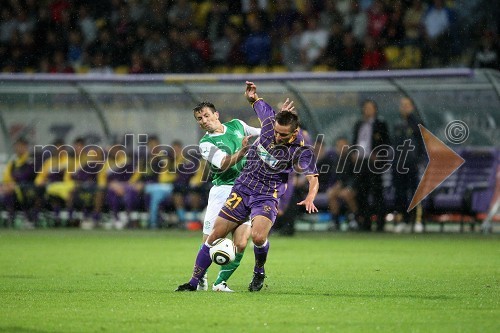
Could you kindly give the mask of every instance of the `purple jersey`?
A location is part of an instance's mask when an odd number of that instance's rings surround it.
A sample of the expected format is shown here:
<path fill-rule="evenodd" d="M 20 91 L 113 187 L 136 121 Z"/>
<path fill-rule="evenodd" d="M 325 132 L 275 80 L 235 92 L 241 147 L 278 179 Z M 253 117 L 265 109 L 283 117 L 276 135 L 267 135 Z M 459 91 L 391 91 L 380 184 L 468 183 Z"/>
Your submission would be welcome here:
<path fill-rule="evenodd" d="M 274 134 L 275 112 L 271 106 L 262 100 L 257 100 L 253 106 L 255 111 L 261 122 L 262 126 L 260 137 L 250 148 L 247 155 L 247 163 L 234 184 L 244 184 L 256 194 L 271 195 L 276 198 L 280 198 L 285 192 L 289 174 L 294 170 L 307 175 L 317 174 L 314 154 L 311 146 L 305 145 L 303 136 L 300 130 L 294 141 L 287 144 L 276 145 Z"/>

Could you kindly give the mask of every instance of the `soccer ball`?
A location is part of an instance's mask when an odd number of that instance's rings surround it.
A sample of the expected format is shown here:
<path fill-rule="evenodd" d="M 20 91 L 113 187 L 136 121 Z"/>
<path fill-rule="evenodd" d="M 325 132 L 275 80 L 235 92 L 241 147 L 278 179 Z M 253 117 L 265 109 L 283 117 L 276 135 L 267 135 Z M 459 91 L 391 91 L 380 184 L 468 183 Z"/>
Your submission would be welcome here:
<path fill-rule="evenodd" d="M 210 254 L 211 260 L 216 264 L 221 265 L 225 265 L 235 260 L 235 254 L 236 250 L 232 240 L 225 238 L 221 238 L 214 241 L 210 250 Z"/>

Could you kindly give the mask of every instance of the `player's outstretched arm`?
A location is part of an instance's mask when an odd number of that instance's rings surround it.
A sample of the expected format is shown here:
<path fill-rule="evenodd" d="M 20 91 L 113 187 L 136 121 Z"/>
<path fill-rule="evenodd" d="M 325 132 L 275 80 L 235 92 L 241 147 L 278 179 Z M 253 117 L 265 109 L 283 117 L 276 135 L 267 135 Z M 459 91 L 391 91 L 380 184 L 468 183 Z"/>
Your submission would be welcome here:
<path fill-rule="evenodd" d="M 307 175 L 306 178 L 308 180 L 309 184 L 309 188 L 308 193 L 306 199 L 296 204 L 298 205 L 305 206 L 306 211 L 309 213 L 319 212 L 317 208 L 314 204 L 314 200 L 318 192 L 319 187 L 319 183 L 317 175 Z"/>

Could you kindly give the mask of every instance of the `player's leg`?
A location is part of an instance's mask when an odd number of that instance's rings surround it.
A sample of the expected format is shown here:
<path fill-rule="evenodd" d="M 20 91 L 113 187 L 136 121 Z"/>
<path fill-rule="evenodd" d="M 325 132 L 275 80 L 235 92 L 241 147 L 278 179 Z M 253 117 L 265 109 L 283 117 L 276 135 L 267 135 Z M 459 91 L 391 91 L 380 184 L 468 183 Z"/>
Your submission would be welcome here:
<path fill-rule="evenodd" d="M 230 232 L 238 226 L 238 224 L 234 222 L 230 221 L 219 216 L 216 220 L 212 233 L 208 237 L 206 242 L 202 246 L 198 252 L 193 270 L 192 276 L 189 282 L 179 286 L 175 291 L 196 291 L 200 280 L 204 275 L 206 271 L 212 262 L 209 254 L 210 246 L 215 240 L 221 238 L 225 238 L 229 232 Z"/>
<path fill-rule="evenodd" d="M 239 266 L 245 251 L 251 231 L 251 227 L 250 222 L 246 222 L 235 229 L 233 233 L 233 241 L 236 247 L 236 255 L 234 261 L 226 265 L 221 266 L 219 273 L 216 279 L 212 288 L 215 291 L 227 291 L 231 292 L 232 290 L 227 286 L 227 282 L 230 277 Z"/>
<path fill-rule="evenodd" d="M 265 266 L 270 245 L 268 238 L 269 232 L 272 226 L 273 221 L 269 217 L 258 215 L 252 219 L 252 229 L 251 233 L 254 244 L 255 265 L 252 280 L 249 286 L 249 291 L 258 291 L 262 289 L 264 283 L 265 273 L 264 264 Z"/>
<path fill-rule="evenodd" d="M 215 221 L 226 199 L 229 195 L 233 186 L 225 185 L 219 185 L 221 186 L 214 185 L 210 190 L 209 195 L 208 202 L 203 223 L 203 231 L 202 242 L 200 248 L 205 244 L 209 234 L 212 232 Z M 208 290 L 208 277 L 206 271 L 205 274 L 199 281 L 197 289 L 200 290 Z"/>

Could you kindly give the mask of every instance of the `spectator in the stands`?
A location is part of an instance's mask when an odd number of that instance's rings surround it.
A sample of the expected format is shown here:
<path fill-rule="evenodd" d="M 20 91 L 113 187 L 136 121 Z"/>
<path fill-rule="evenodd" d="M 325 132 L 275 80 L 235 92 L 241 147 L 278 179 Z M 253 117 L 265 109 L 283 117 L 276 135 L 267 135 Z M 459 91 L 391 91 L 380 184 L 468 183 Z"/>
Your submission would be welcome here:
<path fill-rule="evenodd" d="M 342 47 L 336 62 L 337 66 L 337 70 L 342 71 L 358 71 L 361 66 L 361 61 L 363 53 L 362 47 L 351 31 L 347 31 L 343 37 L 343 42 Z"/>
<path fill-rule="evenodd" d="M 35 206 L 30 204 L 35 201 L 36 195 L 34 180 L 36 176 L 33 157 L 30 151 L 28 142 L 26 138 L 20 137 L 15 141 L 14 146 L 15 156 L 8 162 L 3 174 L 3 181 L 0 187 L 0 195 L 4 205 L 9 215 L 7 222 L 7 226 L 13 226 L 15 221 L 16 215 L 18 211 L 24 212 L 26 218 L 32 223 L 37 223 L 37 212 L 34 210 Z"/>
<path fill-rule="evenodd" d="M 251 66 L 262 65 L 269 65 L 271 61 L 271 38 L 267 31 L 263 30 L 262 21 L 258 16 L 250 16 L 247 22 L 249 29 L 249 33 L 245 38 L 242 45 L 243 52 L 245 56 L 246 64 Z"/>
<path fill-rule="evenodd" d="M 427 7 L 422 0 L 413 0 L 410 7 L 406 10 L 403 21 L 404 26 L 405 30 L 405 43 L 420 46 L 422 42 L 424 29 L 422 24 L 424 15 L 426 11 Z"/>
<path fill-rule="evenodd" d="M 367 34 L 376 40 L 380 38 L 387 24 L 389 17 L 385 9 L 384 3 L 380 0 L 374 0 L 367 13 L 368 18 L 367 27 Z"/>
<path fill-rule="evenodd" d="M 373 37 L 369 36 L 366 36 L 364 42 L 364 48 L 361 63 L 361 70 L 380 70 L 385 68 L 386 64 L 385 56 L 381 49 L 375 41 Z"/>
<path fill-rule="evenodd" d="M 425 41 L 423 59 L 425 66 L 442 66 L 448 63 L 450 55 L 451 40 L 450 39 L 450 30 L 452 23 L 452 13 L 443 0 L 433 0 L 433 2 L 423 19 Z"/>
<path fill-rule="evenodd" d="M 475 68 L 488 68 L 500 70 L 500 43 L 498 43 L 498 38 L 499 37 L 495 38 L 495 34 L 491 31 L 485 31 L 481 37 L 479 44 L 476 50 L 475 49 L 472 65 Z"/>
<path fill-rule="evenodd" d="M 302 33 L 300 42 L 301 52 L 301 62 L 304 67 L 310 70 L 314 65 L 318 64 L 318 61 L 322 56 L 327 45 L 328 39 L 328 31 L 318 26 L 318 20 L 316 16 L 313 15 L 306 18 L 307 25 L 306 30 Z"/>
<path fill-rule="evenodd" d="M 304 31 L 304 22 L 300 19 L 298 19 L 293 22 L 291 29 L 284 35 L 283 39 L 279 41 L 280 46 L 281 50 L 282 63 L 291 71 L 303 71 L 307 69 L 302 65 L 301 58 L 302 55 L 301 50 L 301 45 L 300 43 L 302 34 Z"/>

